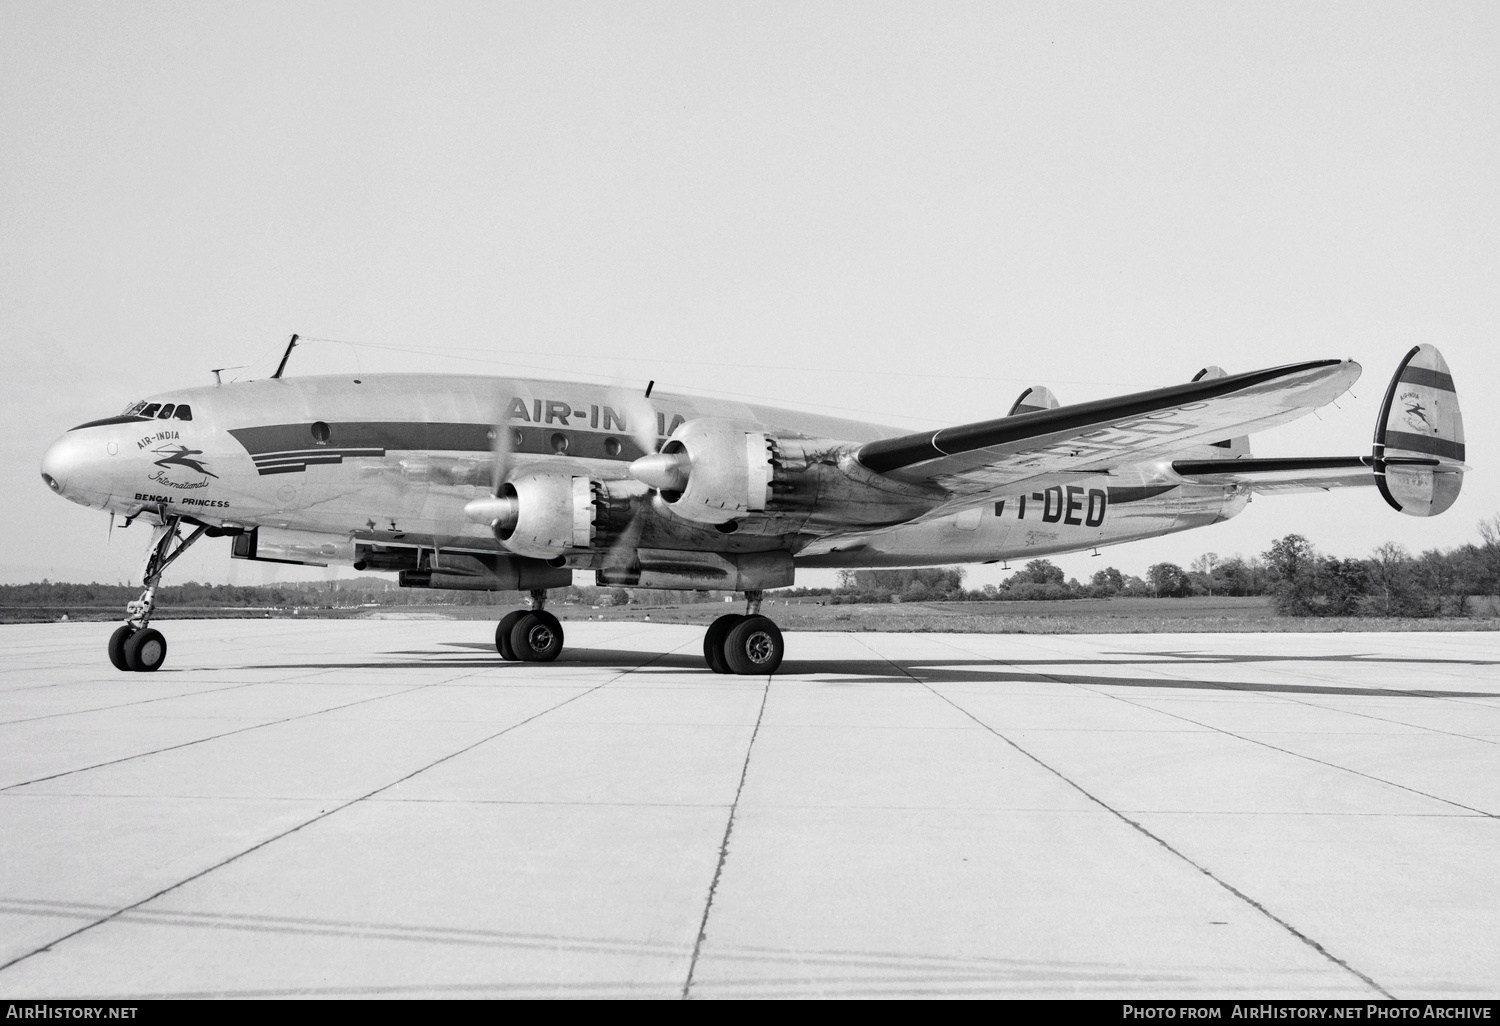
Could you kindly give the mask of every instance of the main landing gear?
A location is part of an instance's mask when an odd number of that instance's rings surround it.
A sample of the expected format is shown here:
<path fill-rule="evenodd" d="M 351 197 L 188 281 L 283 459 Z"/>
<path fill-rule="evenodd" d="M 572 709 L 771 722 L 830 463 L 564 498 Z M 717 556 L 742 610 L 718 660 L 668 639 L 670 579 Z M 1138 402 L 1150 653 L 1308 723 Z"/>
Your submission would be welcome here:
<path fill-rule="evenodd" d="M 544 609 L 546 594 L 545 590 L 535 590 L 530 593 L 531 608 L 509 612 L 498 624 L 495 637 L 496 648 L 503 659 L 510 661 L 549 662 L 556 659 L 563 647 L 564 632 L 558 619 Z"/>
<path fill-rule="evenodd" d="M 779 667 L 785 651 L 782 635 L 775 622 L 760 614 L 762 592 L 748 590 L 746 613 L 721 615 L 709 626 L 704 639 L 704 655 L 706 663 L 715 673 L 732 673 L 744 675 L 771 674 Z"/>
<path fill-rule="evenodd" d="M 127 604 L 128 619 L 112 635 L 107 645 L 110 662 L 120 671 L 153 672 L 161 666 L 167 653 L 167 643 L 161 632 L 148 627 L 157 587 L 164 570 L 205 532 L 205 526 L 199 526 L 184 539 L 180 533 L 181 517 L 167 516 L 162 524 L 155 529 L 143 569 L 143 590 L 140 599 Z"/>

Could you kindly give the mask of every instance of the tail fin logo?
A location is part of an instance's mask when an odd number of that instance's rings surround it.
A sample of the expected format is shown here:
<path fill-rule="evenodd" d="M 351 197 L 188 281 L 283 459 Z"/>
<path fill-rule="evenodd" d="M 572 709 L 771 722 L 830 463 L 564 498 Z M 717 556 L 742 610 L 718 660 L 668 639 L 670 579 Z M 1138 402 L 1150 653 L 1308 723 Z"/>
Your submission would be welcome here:
<path fill-rule="evenodd" d="M 1427 417 L 1424 406 L 1418 400 L 1417 393 L 1406 393 L 1401 398 L 1406 407 L 1405 414 L 1405 419 L 1409 427 L 1417 431 L 1434 431 L 1434 427 Z"/>

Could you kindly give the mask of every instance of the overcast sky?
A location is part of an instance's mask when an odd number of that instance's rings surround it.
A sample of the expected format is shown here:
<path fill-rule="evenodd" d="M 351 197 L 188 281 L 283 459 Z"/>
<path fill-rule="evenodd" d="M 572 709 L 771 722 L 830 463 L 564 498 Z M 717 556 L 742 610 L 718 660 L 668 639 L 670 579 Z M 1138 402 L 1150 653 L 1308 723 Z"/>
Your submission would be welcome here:
<path fill-rule="evenodd" d="M 1354 357 L 1366 373 L 1342 407 L 1253 439 L 1257 455 L 1366 454 L 1384 383 L 1408 347 L 1430 341 L 1446 354 L 1463 400 L 1472 471 L 1453 510 L 1430 521 L 1391 512 L 1374 492 L 1258 500 L 1230 524 L 1057 561 L 1080 578 L 1109 563 L 1136 574 L 1157 560 L 1260 551 L 1293 530 L 1335 555 L 1361 555 L 1390 539 L 1416 550 L 1474 540 L 1476 521 L 1500 511 L 1495 456 L 1500 234 L 1500 4 L 1486 3 L 877 4 L 873 3 L 85 3 L 0 1 L 0 333 L 5 529 L 0 538 L 0 581 L 134 579 L 148 538 L 139 526 L 107 538 L 108 516 L 59 500 L 39 481 L 40 454 L 60 432 L 151 392 L 211 381 L 209 367 L 246 364 L 241 376 L 266 376 L 290 332 L 418 351 L 309 345 L 288 372 L 432 370 L 657 380 L 664 390 L 712 389 L 917 428 L 999 416 L 1025 385 L 1048 384 L 1065 403 L 1180 382 L 1210 362 L 1234 372 L 1313 358 Z M 168 579 L 257 581 L 298 574 L 231 562 L 221 540 L 189 553 Z M 459 346 L 458 360 L 422 349 Z"/>

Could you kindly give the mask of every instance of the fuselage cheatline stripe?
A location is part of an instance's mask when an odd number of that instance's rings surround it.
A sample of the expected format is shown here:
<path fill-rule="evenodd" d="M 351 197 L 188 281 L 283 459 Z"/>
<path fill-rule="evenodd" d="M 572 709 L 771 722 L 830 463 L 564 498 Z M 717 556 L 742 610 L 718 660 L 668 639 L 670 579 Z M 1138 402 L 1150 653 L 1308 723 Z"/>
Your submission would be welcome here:
<path fill-rule="evenodd" d="M 271 451 L 253 454 L 253 458 L 259 460 L 276 457 L 293 457 L 305 455 L 319 455 L 331 453 L 337 453 L 345 455 L 360 455 L 381 456 L 385 455 L 386 450 L 377 448 L 334 448 L 321 447 L 303 449 Z"/>

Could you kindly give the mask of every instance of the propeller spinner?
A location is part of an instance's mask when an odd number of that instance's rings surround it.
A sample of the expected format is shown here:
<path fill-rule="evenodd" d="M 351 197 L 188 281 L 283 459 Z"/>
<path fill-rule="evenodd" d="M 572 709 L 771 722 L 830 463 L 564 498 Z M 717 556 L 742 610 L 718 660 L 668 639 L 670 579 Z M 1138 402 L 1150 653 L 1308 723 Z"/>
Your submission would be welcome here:
<path fill-rule="evenodd" d="M 687 452 L 683 451 L 650 453 L 637 459 L 630 464 L 628 471 L 635 479 L 660 491 L 680 491 L 686 487 L 692 468 L 691 460 Z"/>

